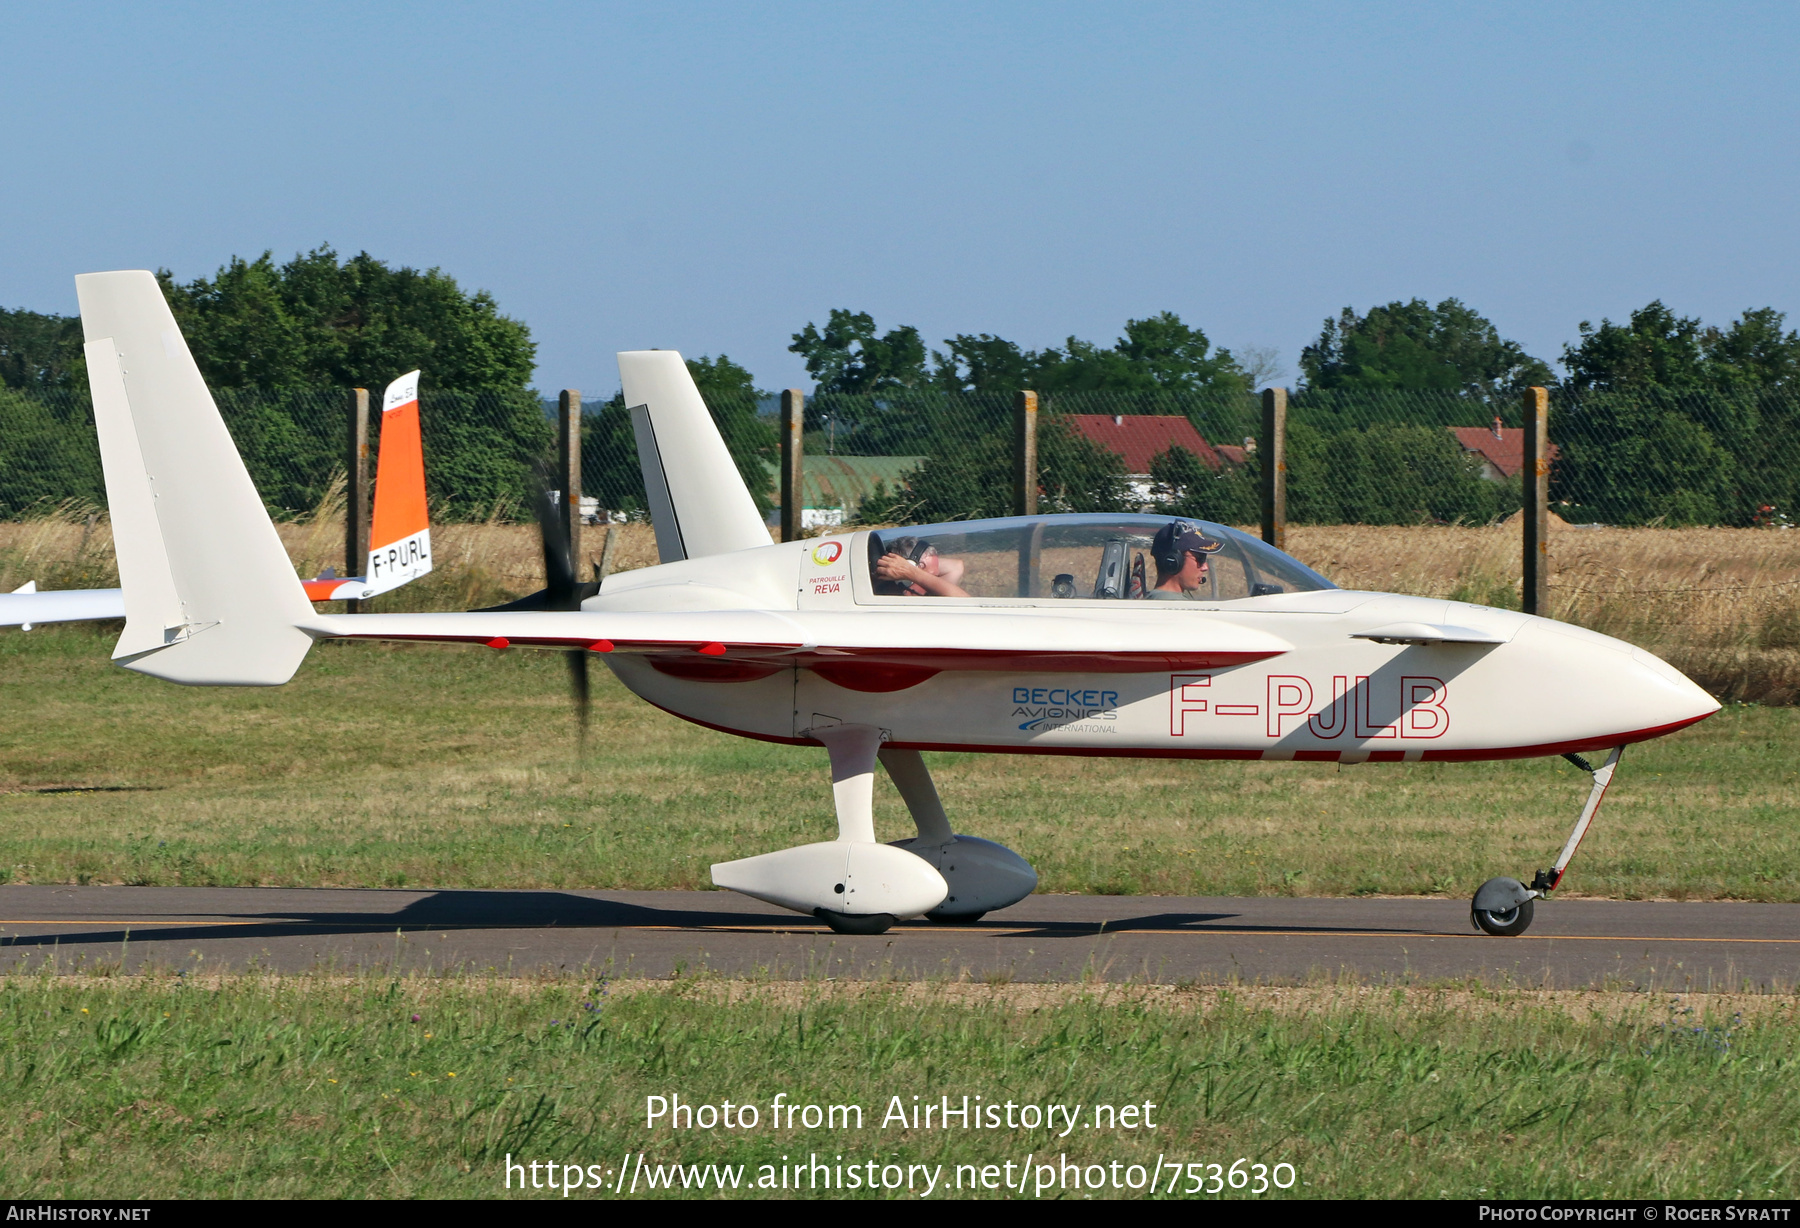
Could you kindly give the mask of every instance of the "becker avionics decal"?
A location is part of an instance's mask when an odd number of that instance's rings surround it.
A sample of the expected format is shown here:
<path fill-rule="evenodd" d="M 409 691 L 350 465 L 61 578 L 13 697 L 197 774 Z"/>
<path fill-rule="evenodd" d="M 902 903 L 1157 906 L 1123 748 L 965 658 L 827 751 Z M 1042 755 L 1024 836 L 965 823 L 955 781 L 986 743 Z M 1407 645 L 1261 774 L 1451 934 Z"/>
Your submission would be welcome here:
<path fill-rule="evenodd" d="M 1078 686 L 1056 687 L 1012 687 L 1013 719 L 1021 731 L 1032 732 L 1065 731 L 1083 733 L 1116 733 L 1118 692 Z"/>

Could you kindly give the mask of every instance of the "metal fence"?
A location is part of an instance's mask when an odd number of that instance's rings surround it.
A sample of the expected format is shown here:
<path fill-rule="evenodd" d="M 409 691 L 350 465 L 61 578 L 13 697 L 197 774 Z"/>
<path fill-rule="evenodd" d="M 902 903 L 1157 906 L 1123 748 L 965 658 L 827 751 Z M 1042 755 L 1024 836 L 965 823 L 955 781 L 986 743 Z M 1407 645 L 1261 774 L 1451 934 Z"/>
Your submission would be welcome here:
<path fill-rule="evenodd" d="M 1552 511 L 1571 524 L 1785 526 L 1800 508 L 1800 398 L 1787 394 L 1552 394 L 1549 424 Z M 1286 435 L 1287 517 L 1294 524 L 1485 523 L 1518 510 L 1523 421 L 1518 398 L 1493 401 L 1447 393 L 1391 392 L 1354 394 L 1302 391 L 1289 398 Z M 917 522 L 1005 514 L 1015 509 L 1015 397 L 897 389 L 876 395 L 815 395 L 804 399 L 802 501 L 810 524 Z M 1111 510 L 1152 506 L 1235 524 L 1258 522 L 1262 417 L 1257 397 L 1073 391 L 1039 397 L 1037 478 L 1042 510 Z M 441 522 L 520 518 L 557 446 L 555 405 L 528 394 L 425 392 L 421 410 L 432 515 Z M 346 389 L 220 390 L 214 395 L 266 503 L 277 519 L 303 517 L 329 498 L 345 467 Z M 104 506 L 106 496 L 86 393 L 0 390 L 0 519 L 16 519 L 72 502 Z M 627 413 L 617 397 L 585 406 L 580 463 L 584 493 L 616 518 L 641 515 L 646 502 Z M 772 397 L 710 405 L 739 467 L 773 524 L 780 490 L 781 432 Z"/>

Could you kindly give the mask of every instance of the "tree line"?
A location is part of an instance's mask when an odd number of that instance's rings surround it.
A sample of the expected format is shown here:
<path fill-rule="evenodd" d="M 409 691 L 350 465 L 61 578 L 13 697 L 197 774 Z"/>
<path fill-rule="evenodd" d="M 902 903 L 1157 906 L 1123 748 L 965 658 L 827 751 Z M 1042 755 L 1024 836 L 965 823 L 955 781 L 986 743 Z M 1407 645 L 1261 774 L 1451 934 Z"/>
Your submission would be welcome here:
<path fill-rule="evenodd" d="M 1800 337 L 1774 308 L 1750 309 L 1724 326 L 1706 325 L 1654 301 L 1620 321 L 1582 322 L 1552 369 L 1459 299 L 1414 299 L 1337 312 L 1300 353 L 1288 447 L 1295 519 L 1482 519 L 1517 506 L 1504 484 L 1483 482 L 1441 426 L 1515 418 L 1518 390 L 1535 383 L 1555 390 L 1553 436 L 1563 448 L 1552 490 L 1574 515 L 1611 522 L 1748 523 L 1793 506 L 1800 467 Z M 326 245 L 279 264 L 266 252 L 186 283 L 158 274 L 201 369 L 274 507 L 297 512 L 322 483 L 278 476 L 328 464 L 339 448 L 318 402 L 325 388 L 373 387 L 414 366 L 423 370 L 433 488 L 452 492 L 450 514 L 475 514 L 508 497 L 528 498 L 533 463 L 549 448 L 550 428 L 531 381 L 535 352 L 528 327 L 440 270 L 394 267 L 363 252 L 345 259 Z M 1036 350 L 991 333 L 956 334 L 933 348 L 916 326 L 878 327 L 871 313 L 836 308 L 790 337 L 816 386 L 808 404 L 808 450 L 933 457 L 868 511 L 936 517 L 1004 510 L 1010 477 L 1006 423 L 1014 390 L 1035 388 L 1048 408 L 1043 468 L 1047 504 L 1091 511 L 1129 501 L 1114 455 L 1057 426 L 1057 411 L 1185 413 L 1214 442 L 1256 433 L 1252 391 L 1282 373 L 1271 351 L 1231 352 L 1171 311 L 1128 320 L 1111 344 L 1071 337 Z M 78 318 L 0 309 L 0 383 L 27 396 L 0 394 L 0 500 L 6 513 L 70 488 L 87 412 Z M 752 373 L 723 354 L 688 363 L 751 488 L 765 503 L 777 437 Z M 1165 497 L 1193 514 L 1239 521 L 1254 518 L 1254 465 L 1213 472 L 1185 453 L 1160 457 L 1152 476 Z M 615 395 L 589 422 L 585 445 L 587 486 L 611 507 L 643 503 L 624 404 Z"/>

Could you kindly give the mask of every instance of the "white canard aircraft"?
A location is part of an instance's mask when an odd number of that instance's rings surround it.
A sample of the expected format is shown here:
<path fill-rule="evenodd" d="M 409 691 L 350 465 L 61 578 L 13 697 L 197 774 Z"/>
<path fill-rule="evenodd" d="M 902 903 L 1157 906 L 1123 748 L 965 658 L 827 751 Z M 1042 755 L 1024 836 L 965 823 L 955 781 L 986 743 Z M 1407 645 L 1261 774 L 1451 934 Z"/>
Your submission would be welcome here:
<path fill-rule="evenodd" d="M 1671 666 L 1630 644 L 1552 620 L 1440 599 L 1341 590 L 1290 557 L 1229 527 L 1200 523 L 1209 575 L 1187 600 L 1132 600 L 1143 559 L 1171 518 L 1120 514 L 1048 515 L 854 532 L 774 545 L 678 352 L 620 353 L 623 395 L 632 417 L 662 563 L 578 586 L 564 556 L 545 591 L 499 611 L 335 616 L 312 611 L 151 275 L 119 271 L 76 278 L 128 619 L 113 658 L 126 668 L 189 685 L 282 685 L 318 639 L 349 638 L 562 649 L 580 666 L 597 654 L 634 694 L 689 721 L 740 736 L 828 750 L 838 838 L 712 866 L 714 884 L 820 918 L 839 932 L 879 933 L 899 917 L 968 920 L 1029 895 L 1036 872 L 1011 849 L 953 831 L 920 753 L 927 750 L 1354 763 L 1475 760 L 1564 755 L 1592 773 L 1592 789 L 1561 855 L 1531 883 L 1490 878 L 1472 899 L 1472 921 L 1489 934 L 1522 933 L 1538 899 L 1555 888 L 1600 802 L 1623 747 L 1699 722 L 1720 705 Z M 917 822 L 917 837 L 886 846 L 874 838 L 872 780 L 879 759 Z M 1597 769 L 1579 755 L 1608 752 Z"/>
<path fill-rule="evenodd" d="M 385 391 L 367 563 L 363 577 L 337 577 L 331 569 L 301 585 L 310 601 L 366 599 L 402 586 L 432 571 L 418 399 L 419 371 L 412 371 L 391 382 Z M 19 626 L 26 631 L 38 624 L 126 618 L 123 589 L 38 590 L 34 581 L 0 597 L 0 626 Z"/>

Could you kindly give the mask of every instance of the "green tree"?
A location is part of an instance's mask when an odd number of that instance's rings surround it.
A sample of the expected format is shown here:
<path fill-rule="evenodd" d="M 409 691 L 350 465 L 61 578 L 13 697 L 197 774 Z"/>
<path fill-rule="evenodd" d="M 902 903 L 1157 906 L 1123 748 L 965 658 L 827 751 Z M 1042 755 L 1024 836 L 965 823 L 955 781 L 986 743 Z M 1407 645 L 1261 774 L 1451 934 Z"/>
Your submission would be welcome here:
<path fill-rule="evenodd" d="M 905 494 L 884 510 L 904 509 L 914 523 L 1006 516 L 1013 513 L 1013 445 L 1010 433 L 994 432 L 967 448 L 948 449 L 904 475 Z M 1128 500 L 1122 459 L 1118 454 L 1085 438 L 1059 418 L 1051 417 L 1040 423 L 1038 431 L 1039 507 L 1042 512 L 1099 512 L 1124 510 Z"/>
<path fill-rule="evenodd" d="M 854 393 L 896 388 L 915 388 L 927 382 L 925 346 L 916 327 L 901 326 L 879 336 L 871 314 L 832 308 L 823 331 L 810 321 L 801 332 L 793 334 L 789 350 L 802 356 L 820 391 Z"/>
<path fill-rule="evenodd" d="M 9 311 L 0 308 L 0 386 L 17 389 L 85 389 L 86 384 L 82 332 L 79 317 L 40 313 L 22 309 Z"/>
<path fill-rule="evenodd" d="M 1080 391 L 1153 392 L 1244 392 L 1249 381 L 1227 349 L 1214 350 L 1203 331 L 1185 324 L 1177 314 L 1165 311 L 1144 319 L 1127 320 L 1123 336 L 1108 348 L 1070 335 L 1063 346 L 1030 351 L 992 334 L 960 334 L 945 341 L 946 351 L 933 351 L 933 380 L 947 391 L 1002 392 L 1026 388 L 1045 393 Z"/>
<path fill-rule="evenodd" d="M 277 267 L 268 251 L 250 262 L 236 256 L 211 278 L 178 284 L 166 269 L 157 274 L 203 376 L 212 387 L 327 385 L 378 388 L 409 369 L 421 369 L 423 387 L 471 391 L 525 391 L 532 375 L 535 347 L 524 324 L 501 314 L 487 291 L 465 292 L 441 269 L 394 268 L 364 252 L 341 263 L 332 247 L 322 246 Z"/>
<path fill-rule="evenodd" d="M 72 499 L 104 503 L 104 493 L 97 442 L 86 402 L 68 393 L 0 389 L 0 518 L 13 518 L 33 508 L 57 504 Z"/>
<path fill-rule="evenodd" d="M 1679 393 L 1703 390 L 1707 383 L 1700 320 L 1676 315 L 1657 299 L 1632 313 L 1627 324 L 1616 324 L 1605 318 L 1597 328 L 1584 319 L 1578 326 L 1580 341 L 1564 347 L 1562 362 L 1569 375 L 1566 386 L 1578 392 L 1596 391 L 1615 392 L 1657 389 Z"/>
<path fill-rule="evenodd" d="M 1300 362 L 1306 387 L 1330 390 L 1355 389 L 1445 390 L 1492 398 L 1553 380 L 1548 365 L 1526 354 L 1517 343 L 1500 338 L 1493 323 L 1453 297 L 1432 307 L 1420 298 L 1373 307 L 1363 316 L 1346 306 L 1336 319 L 1326 319 L 1317 342 L 1303 349 Z"/>
<path fill-rule="evenodd" d="M 1253 455 L 1244 466 L 1226 465 L 1217 470 L 1209 468 L 1191 450 L 1171 447 L 1152 458 L 1150 470 L 1154 492 L 1172 514 L 1229 525 L 1244 525 L 1256 522 L 1260 519 L 1259 468 Z"/>
<path fill-rule="evenodd" d="M 947 351 L 933 351 L 933 381 L 940 387 L 951 392 L 1010 393 L 1033 386 L 1031 381 L 1035 355 L 1028 356 L 1017 344 L 991 334 L 959 334 L 944 341 Z"/>
<path fill-rule="evenodd" d="M 1707 384 L 1720 391 L 1800 390 L 1800 334 L 1792 330 L 1782 333 L 1785 314 L 1767 307 L 1748 310 L 1726 330 L 1709 327 L 1702 332 L 1700 342 Z"/>
<path fill-rule="evenodd" d="M 504 508 L 523 516 L 536 489 L 535 465 L 550 448 L 553 432 L 530 385 L 535 349 L 525 324 L 502 315 L 490 294 L 465 292 L 442 270 L 391 266 L 365 252 L 342 261 L 328 245 L 276 265 L 268 251 L 251 261 L 236 256 L 211 277 L 178 284 L 166 269 L 157 275 L 198 365 L 271 509 L 292 512 L 310 506 L 340 451 L 340 411 L 317 413 L 309 408 L 321 388 L 380 388 L 409 369 L 420 369 L 427 487 L 441 516 L 486 516 Z M 296 465 L 295 457 L 316 456 L 316 465 Z"/>
<path fill-rule="evenodd" d="M 757 390 L 751 372 L 722 354 L 715 358 L 704 355 L 685 362 L 760 512 L 771 509 L 771 479 L 779 456 L 779 433 L 774 423 L 758 414 L 758 402 L 769 394 Z M 621 391 L 585 420 L 582 440 L 583 493 L 598 499 L 602 508 L 635 512 L 648 506 L 630 417 Z"/>
<path fill-rule="evenodd" d="M 1732 497 L 1743 468 L 1703 425 L 1676 407 L 1682 401 L 1656 389 L 1622 393 L 1591 393 L 1551 418 L 1562 454 L 1552 468 L 1552 499 L 1573 504 L 1580 519 L 1620 525 L 1656 522 L 1674 525 L 1718 523 L 1727 518 L 1743 523 L 1755 509 Z"/>
<path fill-rule="evenodd" d="M 1146 319 L 1126 321 L 1125 334 L 1114 347 L 1135 369 L 1147 375 L 1156 388 L 1169 391 L 1246 390 L 1247 381 L 1228 349 L 1210 352 L 1210 343 L 1202 330 L 1188 326 L 1173 312 L 1164 311 Z"/>

